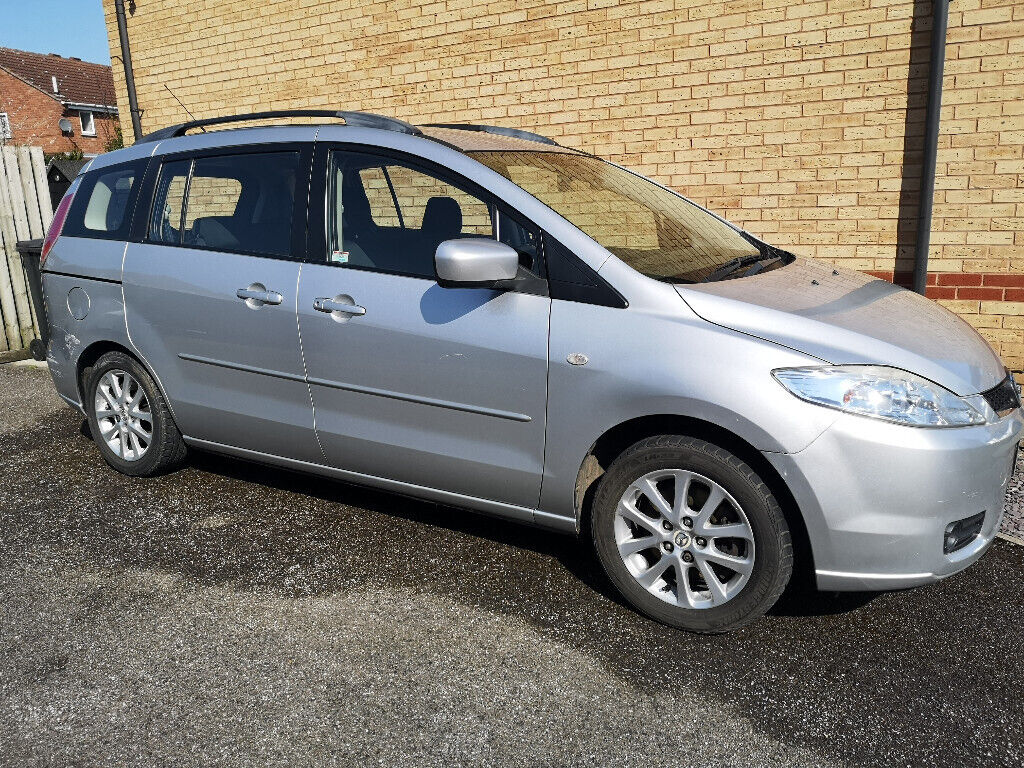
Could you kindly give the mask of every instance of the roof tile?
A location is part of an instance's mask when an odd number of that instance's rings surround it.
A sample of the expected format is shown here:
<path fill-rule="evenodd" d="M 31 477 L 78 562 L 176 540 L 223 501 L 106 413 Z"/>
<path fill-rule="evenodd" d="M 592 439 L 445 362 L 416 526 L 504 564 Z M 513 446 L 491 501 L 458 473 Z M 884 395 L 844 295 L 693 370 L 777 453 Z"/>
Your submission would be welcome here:
<path fill-rule="evenodd" d="M 0 47 L 0 66 L 15 76 L 63 103 L 102 105 L 116 108 L 116 100 L 111 67 L 74 58 L 67 58 L 54 54 L 41 54 Z M 55 76 L 58 86 L 58 93 L 53 93 L 52 80 Z"/>

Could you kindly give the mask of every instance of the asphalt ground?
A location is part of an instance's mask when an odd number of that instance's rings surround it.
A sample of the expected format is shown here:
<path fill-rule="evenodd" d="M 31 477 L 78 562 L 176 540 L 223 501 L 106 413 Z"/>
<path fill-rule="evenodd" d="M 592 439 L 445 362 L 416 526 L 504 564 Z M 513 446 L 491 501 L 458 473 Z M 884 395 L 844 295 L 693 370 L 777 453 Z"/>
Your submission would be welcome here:
<path fill-rule="evenodd" d="M 181 471 L 155 479 L 129 479 L 108 469 L 88 437 L 81 417 L 57 399 L 44 370 L 0 365 L 0 766 L 228 765 L 945 766 L 1020 766 L 1024 760 L 1024 548 L 1000 539 L 978 565 L 933 587 L 881 595 L 792 592 L 770 615 L 744 631 L 714 638 L 684 634 L 648 621 L 617 601 L 588 548 L 575 540 L 431 504 L 197 453 Z"/>
<path fill-rule="evenodd" d="M 1018 452 L 1015 474 L 1011 479 L 1007 490 L 1006 507 L 1003 520 L 1001 524 L 1001 532 L 1006 538 L 1017 543 L 1024 545 L 1024 445 Z"/>

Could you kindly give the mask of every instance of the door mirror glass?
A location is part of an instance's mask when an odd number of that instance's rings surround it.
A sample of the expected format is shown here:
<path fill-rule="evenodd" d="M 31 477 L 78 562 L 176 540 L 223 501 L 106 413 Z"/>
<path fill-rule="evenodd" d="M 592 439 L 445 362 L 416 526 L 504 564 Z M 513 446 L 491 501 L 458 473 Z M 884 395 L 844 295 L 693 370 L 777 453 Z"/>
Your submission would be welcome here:
<path fill-rule="evenodd" d="M 519 255 L 515 249 L 503 243 L 494 240 L 479 238 L 448 239 L 440 243 L 435 253 L 435 272 L 438 283 L 445 287 L 494 287 L 497 282 L 516 279 L 519 266 Z"/>

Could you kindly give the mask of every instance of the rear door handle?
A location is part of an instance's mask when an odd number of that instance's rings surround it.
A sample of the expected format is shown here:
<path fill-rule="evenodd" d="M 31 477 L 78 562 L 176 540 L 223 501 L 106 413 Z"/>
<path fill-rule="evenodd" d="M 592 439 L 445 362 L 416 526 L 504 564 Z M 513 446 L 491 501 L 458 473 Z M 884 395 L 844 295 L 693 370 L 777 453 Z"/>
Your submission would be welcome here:
<path fill-rule="evenodd" d="M 245 288 L 241 288 L 236 291 L 237 298 L 244 300 L 250 308 L 258 308 L 264 304 L 279 305 L 283 302 L 283 296 L 279 293 L 268 289 L 260 283 L 254 283 Z"/>
<path fill-rule="evenodd" d="M 352 303 L 347 303 L 324 297 L 317 297 L 313 303 L 313 308 L 317 311 L 328 313 L 339 312 L 356 316 L 361 316 L 366 314 L 366 308 Z"/>

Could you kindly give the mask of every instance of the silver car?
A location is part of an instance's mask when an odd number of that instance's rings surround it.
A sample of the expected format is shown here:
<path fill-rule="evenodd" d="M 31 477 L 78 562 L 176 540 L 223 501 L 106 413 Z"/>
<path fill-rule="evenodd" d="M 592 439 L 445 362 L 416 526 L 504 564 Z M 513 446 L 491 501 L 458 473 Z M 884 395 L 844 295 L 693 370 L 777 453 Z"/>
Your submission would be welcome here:
<path fill-rule="evenodd" d="M 169 127 L 89 163 L 64 198 L 44 246 L 43 277 L 51 336 L 46 358 L 58 393 L 84 414 L 105 462 L 128 475 L 154 475 L 177 465 L 195 448 L 381 488 L 590 538 L 609 578 L 636 609 L 661 622 L 698 632 L 723 632 L 744 625 L 771 609 L 797 568 L 825 590 L 884 590 L 932 583 L 978 561 L 995 537 L 1023 421 L 1018 388 L 997 355 L 969 325 L 927 299 L 878 279 L 793 255 L 758 239 L 672 191 L 629 170 L 523 131 L 472 125 L 417 126 L 364 113 L 299 111 L 236 116 Z M 323 122 L 188 133 L 214 124 L 293 115 Z"/>

